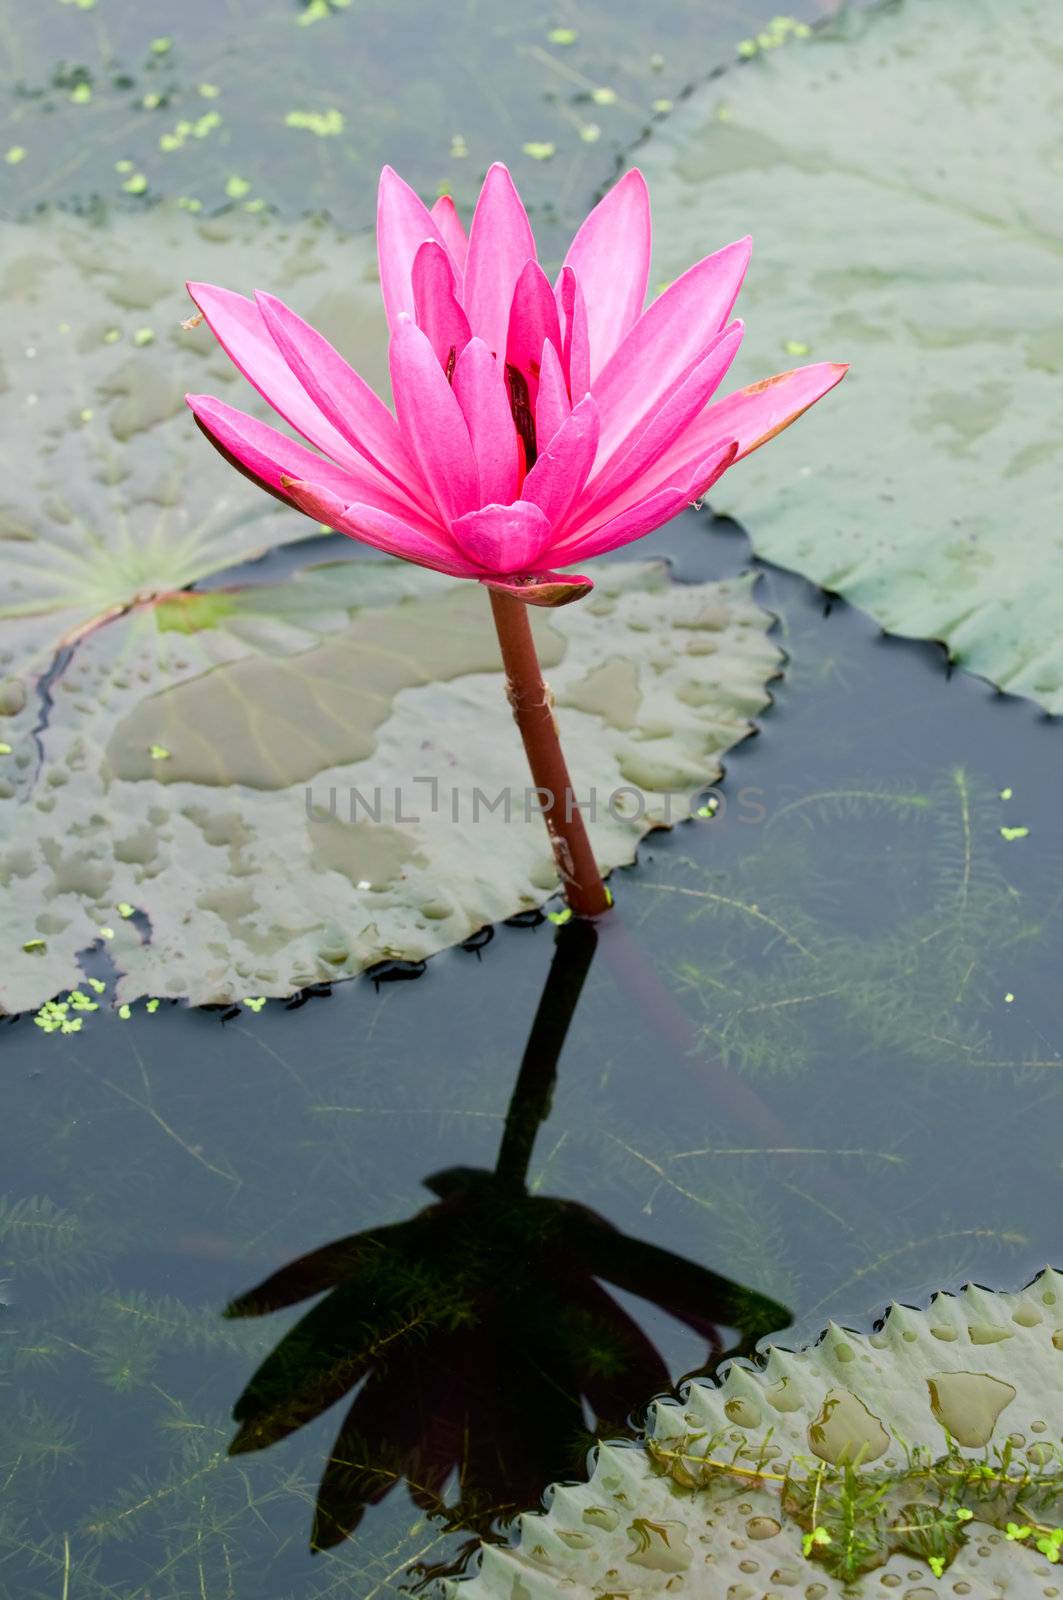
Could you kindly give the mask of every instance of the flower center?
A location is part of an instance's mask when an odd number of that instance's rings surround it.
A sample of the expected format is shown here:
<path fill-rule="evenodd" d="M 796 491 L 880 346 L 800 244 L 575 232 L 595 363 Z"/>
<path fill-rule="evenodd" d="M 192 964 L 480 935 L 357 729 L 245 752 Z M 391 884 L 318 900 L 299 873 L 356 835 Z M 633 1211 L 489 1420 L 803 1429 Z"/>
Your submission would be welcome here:
<path fill-rule="evenodd" d="M 523 447 L 525 471 L 530 471 L 537 458 L 536 430 L 527 381 L 522 372 L 514 365 L 507 363 L 505 370 L 511 411 L 517 433 Z"/>

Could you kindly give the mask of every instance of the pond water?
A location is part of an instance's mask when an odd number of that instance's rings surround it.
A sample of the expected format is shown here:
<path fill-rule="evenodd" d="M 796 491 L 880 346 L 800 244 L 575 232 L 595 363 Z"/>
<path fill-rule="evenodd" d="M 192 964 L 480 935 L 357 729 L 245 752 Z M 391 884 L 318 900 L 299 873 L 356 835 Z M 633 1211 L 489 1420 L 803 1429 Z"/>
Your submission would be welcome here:
<path fill-rule="evenodd" d="M 830 1318 L 864 1327 L 891 1297 L 914 1302 L 967 1278 L 1016 1286 L 1059 1252 L 1063 1189 L 1056 1133 L 1063 1051 L 1053 980 L 1061 943 L 1058 868 L 1063 839 L 1052 796 L 1056 727 L 966 676 L 947 678 L 937 650 L 886 641 L 863 617 L 770 570 L 759 593 L 777 615 L 790 661 L 760 735 L 732 756 L 716 817 L 655 836 L 616 884 L 618 911 L 593 948 L 542 918 L 434 959 L 415 981 L 359 981 L 230 1019 L 167 1005 L 124 1022 L 97 1016 L 75 1037 L 41 1037 L 27 1019 L 5 1027 L 4 1336 L 12 1399 L 3 1414 L 4 1550 L 10 1593 L 54 1594 L 68 1558 L 85 1595 L 294 1595 L 400 1593 L 419 1568 L 443 1565 L 556 1476 L 576 1475 L 596 1426 L 615 1429 L 659 1387 L 770 1331 L 807 1339 Z M 686 579 L 742 565 L 745 541 L 692 515 L 655 539 Z M 335 1296 L 269 1374 L 242 1440 L 268 1446 L 229 1458 L 232 1404 L 302 1311 L 297 1294 L 336 1283 Z M 299 1270 L 293 1261 L 365 1231 L 391 1262 L 366 1292 L 363 1256 L 349 1246 Z M 281 1271 L 257 1318 L 222 1320 L 227 1302 Z M 524 1082 L 500 1162 L 507 1110 L 525 1055 Z M 999 830 L 1019 817 L 1029 836 L 1007 842 Z"/>
<path fill-rule="evenodd" d="M 0 1138 L 1 1589 L 28 1600 L 299 1600 L 398 1596 L 449 1570 L 557 1478 L 578 1476 L 595 1435 L 628 1431 L 654 1393 L 771 1333 L 796 1345 L 833 1320 L 866 1328 L 891 1298 L 916 1303 L 968 1279 L 1011 1288 L 1063 1254 L 1063 1174 L 1058 1135 L 1063 1059 L 1057 980 L 1063 941 L 1058 724 L 946 666 L 940 649 L 885 639 L 869 620 L 798 579 L 764 566 L 756 596 L 776 617 L 787 662 L 757 736 L 732 753 L 704 817 L 647 839 L 636 866 L 613 876 L 617 910 L 596 932 L 531 914 L 431 960 L 233 1014 L 174 1006 L 94 1013 L 76 1035 L 43 1034 L 27 1016 L 0 1024 L 6 1113 Z M 523 165 L 539 213 L 580 211 L 653 111 L 763 20 L 752 7 L 673 5 L 503 17 L 499 7 L 288 5 L 206 7 L 45 5 L 4 14 L 20 95 L 9 134 L 30 152 L 11 167 L 15 208 L 113 195 L 120 149 L 158 186 L 214 204 L 234 172 L 285 213 L 324 204 L 344 222 L 365 225 L 382 155 L 428 192 L 445 176 L 460 190 L 497 153 Z M 138 97 L 233 81 L 233 108 L 195 151 L 148 156 Z M 691 512 L 634 551 L 667 556 L 680 583 L 733 575 L 751 564 L 741 529 Z M 273 147 L 257 138 L 260 109 L 349 107 L 337 136 L 288 129 Z M 557 145 L 553 158 L 520 154 L 534 140 Z M 353 58 L 334 44 L 358 24 Z"/>
<path fill-rule="evenodd" d="M 510 163 L 530 210 L 563 216 L 577 214 L 615 169 L 618 159 L 691 84 L 733 59 L 736 44 L 768 23 L 775 12 L 767 0 L 666 0 L 650 8 L 588 0 L 552 7 L 505 8 L 493 0 L 357 0 L 188 0 L 179 7 L 166 0 L 44 0 L 37 6 L 2 0 L 5 79 L 14 91 L 5 122 L 8 148 L 21 152 L 6 174 L 7 212 L 54 202 L 148 204 L 163 196 L 182 196 L 209 211 L 231 200 L 276 208 L 286 215 L 323 210 L 348 227 L 372 223 L 379 166 L 387 160 L 425 195 L 447 186 L 460 206 L 474 201 L 486 165 L 499 158 Z M 813 18 L 835 11 L 836 0 L 805 0 L 793 14 Z"/>

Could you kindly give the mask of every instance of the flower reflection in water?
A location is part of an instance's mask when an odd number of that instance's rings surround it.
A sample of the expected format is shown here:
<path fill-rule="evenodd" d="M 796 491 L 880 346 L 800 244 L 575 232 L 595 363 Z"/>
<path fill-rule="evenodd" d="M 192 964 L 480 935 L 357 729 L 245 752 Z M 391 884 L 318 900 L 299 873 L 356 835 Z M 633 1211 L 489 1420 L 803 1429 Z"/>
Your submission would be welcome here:
<path fill-rule="evenodd" d="M 606 1286 L 636 1294 L 693 1329 L 707 1344 L 706 1364 L 753 1349 L 758 1339 L 790 1322 L 785 1308 L 663 1248 L 627 1236 L 584 1205 L 529 1192 L 526 1178 L 535 1137 L 549 1110 L 559 1056 L 598 940 L 593 924 L 576 920 L 558 929 L 555 953 L 510 1104 L 495 1170 L 453 1168 L 425 1180 L 437 1200 L 408 1221 L 347 1236 L 293 1261 L 227 1307 L 232 1318 L 259 1315 L 323 1296 L 282 1339 L 237 1400 L 232 1454 L 264 1449 L 311 1422 L 350 1391 L 355 1391 L 320 1481 L 311 1537 L 313 1551 L 338 1545 L 394 1486 L 404 1481 L 416 1504 L 451 1527 L 482 1536 L 537 1499 L 549 1481 L 579 1475 L 595 1437 L 625 1430 L 632 1410 L 672 1384 L 662 1355 Z M 726 1349 L 724 1332 L 738 1336 Z"/>

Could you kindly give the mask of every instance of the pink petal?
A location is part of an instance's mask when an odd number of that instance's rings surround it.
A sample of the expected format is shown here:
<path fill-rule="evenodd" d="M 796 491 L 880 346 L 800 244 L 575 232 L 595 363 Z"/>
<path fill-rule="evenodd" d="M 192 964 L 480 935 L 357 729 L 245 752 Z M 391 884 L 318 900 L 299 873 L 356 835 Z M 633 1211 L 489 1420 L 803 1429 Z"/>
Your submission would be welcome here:
<path fill-rule="evenodd" d="M 626 173 L 590 213 L 578 231 L 565 258 L 565 265 L 573 269 L 586 297 L 590 354 L 590 376 L 593 381 L 643 311 L 650 267 L 651 241 L 650 201 L 645 181 L 638 168 Z"/>
<path fill-rule="evenodd" d="M 468 320 L 457 298 L 454 269 L 446 248 L 432 239 L 420 245 L 413 264 L 412 275 L 416 323 L 426 334 L 441 365 L 450 376 L 455 364 L 471 337 Z"/>
<path fill-rule="evenodd" d="M 525 502 L 517 502 L 511 505 L 487 505 L 455 520 L 451 529 L 454 540 L 460 548 L 481 571 L 515 574 L 523 573 L 532 568 L 550 539 L 550 522 L 539 507 Z"/>
<path fill-rule="evenodd" d="M 389 515 L 376 507 L 359 503 L 347 504 L 319 483 L 285 477 L 282 481 L 284 491 L 301 511 L 334 529 L 392 555 L 453 576 L 477 576 L 477 571 L 448 540 L 427 538 L 400 519 Z"/>
<path fill-rule="evenodd" d="M 573 503 L 583 490 L 595 458 L 599 431 L 598 406 L 588 394 L 556 432 L 548 449 L 540 454 L 524 482 L 521 492 L 522 500 L 537 504 L 545 514 L 553 530 L 560 530 Z"/>
<path fill-rule="evenodd" d="M 705 412 L 683 444 L 691 446 L 690 455 L 706 440 L 729 435 L 738 440 L 739 448 L 737 459 L 741 459 L 780 433 L 840 382 L 848 370 L 848 364 L 823 362 L 778 374 L 754 383 L 726 397 Z"/>
<path fill-rule="evenodd" d="M 562 268 L 558 283 L 557 295 L 564 331 L 563 358 L 569 393 L 573 401 L 579 401 L 591 388 L 588 310 L 582 288 L 572 268 L 567 266 Z"/>
<path fill-rule="evenodd" d="M 507 594 L 525 603 L 554 608 L 571 603 L 582 598 L 594 588 L 593 580 L 583 575 L 549 572 L 508 581 L 492 577 L 483 577 L 479 580 L 486 588 Z"/>
<path fill-rule="evenodd" d="M 542 350 L 538 392 L 535 412 L 537 446 L 540 451 L 548 448 L 555 434 L 571 411 L 571 406 L 564 372 L 559 355 L 552 344 L 545 343 Z"/>
<path fill-rule="evenodd" d="M 626 337 L 592 386 L 602 412 L 601 460 L 605 460 L 639 420 L 651 413 L 670 389 L 690 372 L 729 317 L 748 264 L 752 242 L 746 237 L 694 265 L 653 302 Z"/>
<path fill-rule="evenodd" d="M 735 358 L 742 339 L 743 325 L 738 321 L 713 340 L 706 355 L 683 381 L 674 388 L 633 439 L 626 440 L 624 445 L 595 477 L 579 509 L 581 525 L 601 516 L 623 493 L 651 474 L 658 482 L 657 465 L 672 445 L 702 412 Z"/>
<path fill-rule="evenodd" d="M 281 488 L 282 477 L 313 480 L 345 500 L 370 500 L 390 514 L 406 519 L 428 534 L 443 532 L 438 523 L 404 499 L 400 499 L 372 468 L 340 466 L 312 452 L 279 431 L 213 397 L 204 395 L 187 395 L 186 400 L 204 430 L 227 456 L 264 488 L 287 499 Z"/>
<path fill-rule="evenodd" d="M 683 480 L 695 465 L 723 441 L 732 437 L 738 441 L 737 461 L 777 435 L 840 382 L 848 369 L 845 364 L 817 363 L 756 382 L 707 407 L 673 443 L 648 474 L 654 488 Z M 610 509 L 615 514 L 652 488 L 648 481 L 623 493 Z"/>
<path fill-rule="evenodd" d="M 640 538 L 659 527 L 706 492 L 736 458 L 737 443 L 730 439 L 709 456 L 701 460 L 680 487 L 670 486 L 656 491 L 591 531 L 551 547 L 550 558 L 561 562 L 580 561 L 606 553 Z"/>
<path fill-rule="evenodd" d="M 420 199 L 389 165 L 381 171 L 378 195 L 377 226 L 377 243 L 381 288 L 389 326 L 393 329 L 400 314 L 414 315 L 414 304 L 412 281 L 413 263 L 420 245 L 428 238 L 445 244 L 440 228 Z"/>
<path fill-rule="evenodd" d="M 477 506 L 479 502 L 479 480 L 468 429 L 462 411 L 426 335 L 410 320 L 400 319 L 392 334 L 389 355 L 395 406 L 400 426 L 444 519 L 448 522 Z"/>
<path fill-rule="evenodd" d="M 534 408 L 536 399 L 544 344 L 548 342 L 560 353 L 562 343 L 557 308 L 553 290 L 544 272 L 536 261 L 528 261 L 521 272 L 514 291 L 509 317 L 505 363 L 522 375 L 527 386 L 529 403 Z"/>
<path fill-rule="evenodd" d="M 535 242 L 527 215 L 507 169 L 497 162 L 488 171 L 476 207 L 470 231 L 464 290 L 464 304 L 473 333 L 484 339 L 490 351 L 501 359 L 505 352 L 510 309 L 516 283 L 526 262 L 536 258 Z"/>
<path fill-rule="evenodd" d="M 691 503 L 701 500 L 729 468 L 738 458 L 738 445 L 736 440 L 731 439 L 721 444 L 701 461 L 688 481 L 688 490 L 691 494 Z"/>
<path fill-rule="evenodd" d="M 426 491 L 418 471 L 403 443 L 396 420 L 379 396 L 321 335 L 279 299 L 256 290 L 256 303 L 266 328 L 291 373 L 302 386 L 312 403 L 355 449 L 403 491 L 424 499 Z"/>
<path fill-rule="evenodd" d="M 464 415 L 479 473 L 480 497 L 486 503 L 508 503 L 516 498 L 519 485 L 519 454 L 517 438 L 501 368 L 481 339 L 472 338 L 454 368 L 452 388 Z"/>
<path fill-rule="evenodd" d="M 467 253 L 467 237 L 459 215 L 452 199 L 448 196 L 441 196 L 430 209 L 430 213 L 449 252 L 460 280 L 464 275 Z"/>
<path fill-rule="evenodd" d="M 187 290 L 223 348 L 238 369 L 279 415 L 314 445 L 341 463 L 355 463 L 363 458 L 319 408 L 292 371 L 270 333 L 258 304 L 239 294 L 210 284 L 190 282 Z"/>

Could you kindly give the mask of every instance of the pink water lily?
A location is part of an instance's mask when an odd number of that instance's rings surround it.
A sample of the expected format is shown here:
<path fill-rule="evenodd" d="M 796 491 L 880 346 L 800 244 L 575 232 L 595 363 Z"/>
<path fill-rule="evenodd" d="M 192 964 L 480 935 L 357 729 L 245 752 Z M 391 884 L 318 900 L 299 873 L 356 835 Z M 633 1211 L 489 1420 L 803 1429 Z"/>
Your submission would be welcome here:
<path fill-rule="evenodd" d="M 629 171 L 582 222 L 553 284 L 540 265 L 528 216 L 504 165 L 488 171 L 467 236 L 449 198 L 428 208 L 389 167 L 381 175 L 377 231 L 381 284 L 389 328 L 393 411 L 323 337 L 276 297 L 189 283 L 192 299 L 231 359 L 270 405 L 312 448 L 213 397 L 187 396 L 199 426 L 230 461 L 264 488 L 319 521 L 394 556 L 487 586 L 513 708 L 569 905 L 578 914 L 597 915 L 610 905 L 573 790 L 523 602 L 557 607 L 591 590 L 591 578 L 562 570 L 646 536 L 706 492 L 728 467 L 779 432 L 842 379 L 846 366 L 827 362 L 779 374 L 712 401 L 741 344 L 742 323 L 729 320 L 749 261 L 750 239 L 735 242 L 698 262 L 645 307 L 651 252 L 650 202 L 641 172 Z"/>
<path fill-rule="evenodd" d="M 846 367 L 827 362 L 783 373 L 711 403 L 740 346 L 742 323 L 729 321 L 749 260 L 750 240 L 734 242 L 692 266 L 644 310 L 651 254 L 650 200 L 640 171 L 628 171 L 583 222 L 552 285 L 539 263 L 530 223 L 507 169 L 495 164 L 484 181 L 468 237 L 448 197 L 428 209 L 390 167 L 381 176 L 377 233 L 382 291 L 390 330 L 392 411 L 324 338 L 277 298 L 259 291 L 252 300 L 213 285 L 189 283 L 192 298 L 232 360 L 270 405 L 314 449 L 210 396 L 189 395 L 188 402 L 211 441 L 251 477 L 310 516 L 385 552 L 452 575 L 475 579 L 539 604 L 558 605 L 588 592 L 592 580 L 556 571 L 638 540 L 706 492 L 727 468 L 785 427 L 840 380 Z"/>

